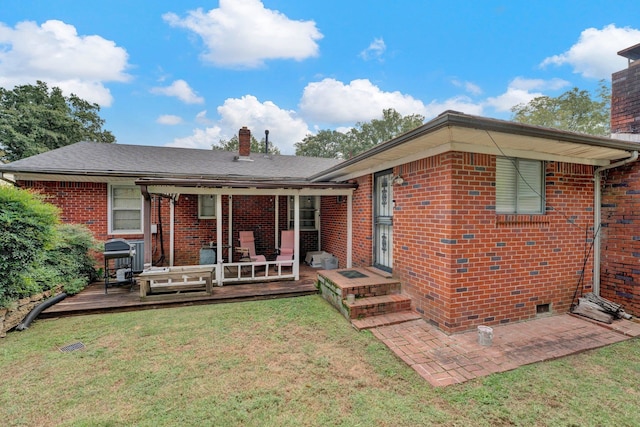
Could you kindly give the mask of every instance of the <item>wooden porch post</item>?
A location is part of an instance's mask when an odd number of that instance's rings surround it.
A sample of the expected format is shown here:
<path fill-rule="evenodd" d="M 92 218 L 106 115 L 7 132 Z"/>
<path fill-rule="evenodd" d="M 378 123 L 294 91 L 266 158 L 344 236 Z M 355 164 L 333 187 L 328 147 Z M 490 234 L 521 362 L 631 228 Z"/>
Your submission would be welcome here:
<path fill-rule="evenodd" d="M 347 254 L 346 264 L 346 268 L 352 268 L 352 249 L 353 229 L 352 224 L 353 206 L 352 201 L 353 203 L 353 197 L 351 192 L 347 196 L 347 248 L 346 254 Z"/>
<path fill-rule="evenodd" d="M 175 197 L 176 196 L 172 195 L 169 200 L 170 204 L 170 256 L 169 265 L 174 267 L 175 255 L 174 257 L 175 247 Z"/>
<path fill-rule="evenodd" d="M 143 268 L 147 268 L 152 266 L 151 221 L 151 195 L 148 193 L 146 185 L 141 187 L 141 192 L 143 195 L 143 222 L 144 244 L 144 262 Z"/>
<path fill-rule="evenodd" d="M 223 261 L 222 257 L 223 253 L 222 250 L 223 246 L 222 223 L 222 194 L 219 194 L 216 198 L 216 262 L 217 266 L 216 271 L 216 277 L 215 279 L 218 286 L 222 286 L 223 275 L 222 266 Z M 232 219 L 230 215 L 229 217 L 230 224 Z M 229 252 L 231 252 L 232 248 L 229 248 Z"/>
<path fill-rule="evenodd" d="M 300 251 L 300 214 L 299 210 L 300 202 L 300 196 L 299 192 L 294 195 L 294 248 L 293 273 L 295 277 L 295 280 L 299 280 L 299 273 Z"/>

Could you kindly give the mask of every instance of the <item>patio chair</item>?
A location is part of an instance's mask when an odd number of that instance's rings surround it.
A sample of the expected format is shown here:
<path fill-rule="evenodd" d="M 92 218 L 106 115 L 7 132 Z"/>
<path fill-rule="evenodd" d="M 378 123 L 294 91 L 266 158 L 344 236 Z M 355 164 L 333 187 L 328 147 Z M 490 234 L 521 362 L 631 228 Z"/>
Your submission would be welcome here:
<path fill-rule="evenodd" d="M 255 241 L 253 231 L 239 231 L 239 238 L 240 246 L 235 250 L 243 255 L 240 255 L 245 259 L 249 258 L 253 262 L 266 262 L 266 257 L 263 255 L 257 255 L 255 248 Z"/>
<path fill-rule="evenodd" d="M 280 248 L 278 248 L 278 255 L 276 259 L 277 261 L 288 260 L 292 260 L 294 256 L 294 243 L 295 241 L 294 230 L 282 230 L 281 235 Z M 282 266 L 290 267 L 293 264 L 282 264 Z"/>

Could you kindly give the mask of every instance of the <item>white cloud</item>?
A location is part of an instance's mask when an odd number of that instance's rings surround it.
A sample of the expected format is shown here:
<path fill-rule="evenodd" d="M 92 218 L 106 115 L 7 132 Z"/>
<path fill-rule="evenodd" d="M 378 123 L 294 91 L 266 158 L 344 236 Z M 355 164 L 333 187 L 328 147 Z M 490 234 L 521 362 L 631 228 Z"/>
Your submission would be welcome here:
<path fill-rule="evenodd" d="M 323 37 L 313 21 L 298 21 L 290 19 L 278 11 L 266 9 L 260 0 L 220 0 L 218 9 L 213 9 L 205 12 L 200 8 L 189 12 L 184 19 L 173 13 L 164 14 L 163 18 L 170 26 L 188 29 L 201 37 L 207 50 L 200 56 L 205 61 L 223 67 L 242 67 L 253 68 L 262 66 L 265 60 L 274 59 L 293 59 L 298 61 L 318 55 L 318 44 L 315 42 Z"/>
<path fill-rule="evenodd" d="M 58 20 L 49 20 L 38 26 L 35 22 L 29 21 L 19 22 L 13 29 L 0 22 L 0 86 L 11 90 L 16 85 L 33 84 L 38 80 L 45 81 L 50 87 L 59 86 L 66 95 L 75 94 L 84 100 L 104 106 L 110 106 L 113 101 L 111 93 L 105 86 L 106 82 L 127 82 L 131 78 L 125 71 L 128 67 L 128 55 L 125 49 L 117 46 L 114 42 L 95 35 L 78 35 L 75 27 Z"/>
<path fill-rule="evenodd" d="M 221 129 L 216 126 L 203 129 L 198 128 L 194 130 L 192 135 L 182 138 L 177 138 L 172 142 L 165 145 L 169 147 L 177 147 L 199 149 L 211 149 L 213 144 L 218 142 L 221 138 Z"/>
<path fill-rule="evenodd" d="M 202 112 L 197 113 L 195 118 L 196 122 L 200 124 L 207 125 L 212 124 L 212 120 L 210 120 L 207 116 L 207 110 L 200 111 Z"/>
<path fill-rule="evenodd" d="M 455 79 L 454 78 L 451 82 L 454 86 L 463 88 L 465 91 L 475 96 L 480 95 L 483 93 L 482 89 L 478 85 L 468 81 L 462 81 Z"/>
<path fill-rule="evenodd" d="M 617 28 L 613 23 L 599 30 L 595 28 L 588 28 L 582 32 L 578 41 L 568 50 L 564 53 L 546 58 L 541 64 L 541 68 L 550 65 L 561 65 L 568 64 L 573 67 L 573 71 L 586 78 L 605 79 L 610 79 L 611 74 L 626 67 L 628 61 L 616 53 L 621 50 L 637 44 L 640 39 L 640 31 L 629 27 Z"/>
<path fill-rule="evenodd" d="M 507 88 L 506 92 L 496 97 L 491 97 L 486 100 L 487 105 L 493 107 L 496 111 L 503 112 L 510 112 L 511 108 L 519 104 L 526 104 L 536 97 L 543 96 L 542 90 L 559 90 L 569 85 L 569 82 L 562 79 L 556 78 L 550 80 L 536 79 L 527 79 L 518 77 L 511 81 Z"/>
<path fill-rule="evenodd" d="M 162 95 L 177 97 L 179 99 L 183 102 L 189 104 L 200 104 L 204 103 L 204 99 L 196 94 L 186 81 L 180 79 L 173 82 L 170 86 L 164 87 L 155 87 L 151 89 L 151 93 Z"/>
<path fill-rule="evenodd" d="M 258 141 L 264 138 L 264 130 L 270 130 L 269 138 L 272 143 L 276 145 L 283 154 L 294 154 L 295 150 L 294 143 L 300 141 L 310 132 L 306 123 L 296 116 L 295 112 L 282 109 L 270 101 L 260 102 L 255 96 L 247 95 L 240 98 L 232 98 L 225 100 L 224 104 L 217 109 L 220 118 L 214 126 L 203 129 L 195 129 L 192 135 L 174 140 L 170 145 L 193 148 L 210 148 L 212 144 L 216 143 L 221 139 L 229 139 L 235 135 L 241 127 L 247 126 Z"/>
<path fill-rule="evenodd" d="M 182 118 L 178 116 L 174 115 L 160 115 L 156 121 L 156 122 L 160 124 L 174 126 L 172 125 L 177 125 L 183 122 Z"/>
<path fill-rule="evenodd" d="M 374 118 L 378 118 L 384 109 L 393 108 L 403 115 L 416 114 L 425 114 L 425 106 L 423 102 L 398 91 L 392 92 L 384 92 L 379 88 L 366 79 L 358 79 L 346 84 L 334 79 L 327 78 L 319 82 L 310 83 L 305 87 L 300 104 L 301 113 L 312 121 L 335 124 L 346 124 L 361 121 L 369 121 Z"/>
<path fill-rule="evenodd" d="M 376 59 L 380 61 L 382 60 L 382 56 L 386 49 L 385 41 L 381 38 L 375 38 L 373 42 L 369 45 L 367 49 L 363 50 L 359 55 L 364 60 Z"/>

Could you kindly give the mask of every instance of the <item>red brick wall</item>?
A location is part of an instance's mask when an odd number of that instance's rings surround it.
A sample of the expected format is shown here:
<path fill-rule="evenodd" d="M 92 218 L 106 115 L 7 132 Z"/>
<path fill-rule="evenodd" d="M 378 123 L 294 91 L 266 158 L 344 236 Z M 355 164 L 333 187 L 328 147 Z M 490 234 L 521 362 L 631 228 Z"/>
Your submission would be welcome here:
<path fill-rule="evenodd" d="M 536 304 L 550 304 L 552 312 L 567 312 L 583 269 L 584 255 L 592 241 L 593 199 L 593 167 L 548 162 L 546 169 L 547 215 L 496 215 L 495 210 L 495 156 L 451 152 L 404 165 L 393 171 L 403 176 L 405 184 L 393 188 L 396 204 L 394 215 L 394 259 L 393 274 L 401 280 L 403 292 L 411 296 L 415 307 L 427 320 L 447 331 L 462 331 L 480 324 L 499 324 L 529 319 L 536 316 Z M 589 257 L 581 287 L 589 291 L 592 285 L 592 261 Z M 371 232 L 370 224 L 366 224 L 366 231 Z"/>
<path fill-rule="evenodd" d="M 364 176 L 357 180 L 358 187 L 353 194 L 353 208 L 352 212 L 353 230 L 352 265 L 356 267 L 368 266 L 372 265 L 372 195 L 373 189 L 371 176 Z M 339 267 L 346 267 L 347 219 L 347 202 L 346 197 L 340 203 L 335 195 L 322 197 L 321 212 L 322 231 L 321 236 L 321 249 L 338 257 Z"/>
<path fill-rule="evenodd" d="M 346 267 L 347 253 L 347 204 L 346 197 L 339 202 L 337 196 L 326 196 L 321 198 L 321 234 L 322 250 L 334 254 L 338 259 L 338 265 L 340 269 Z"/>
<path fill-rule="evenodd" d="M 640 317 L 640 166 L 637 162 L 629 165 L 609 170 L 604 172 L 602 193 L 601 246 L 601 257 L 600 292 L 601 296 L 622 305 L 625 311 Z"/>

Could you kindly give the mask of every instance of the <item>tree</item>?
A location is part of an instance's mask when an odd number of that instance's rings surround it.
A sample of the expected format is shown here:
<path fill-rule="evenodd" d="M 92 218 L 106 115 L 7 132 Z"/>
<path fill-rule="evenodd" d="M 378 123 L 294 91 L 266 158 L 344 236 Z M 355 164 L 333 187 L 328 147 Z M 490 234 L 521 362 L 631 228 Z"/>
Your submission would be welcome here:
<path fill-rule="evenodd" d="M 348 137 L 347 134 L 334 130 L 321 130 L 315 135 L 307 135 L 302 141 L 295 143 L 296 151 L 296 155 L 301 156 L 332 158 L 342 158 L 342 150 L 347 144 Z"/>
<path fill-rule="evenodd" d="M 519 104 L 512 108 L 513 115 L 512 119 L 518 122 L 535 125 L 600 136 L 608 136 L 610 132 L 610 102 L 611 94 L 610 87 L 606 85 L 604 81 L 600 82 L 594 98 L 587 90 L 580 90 L 575 87 L 555 98 L 546 96 L 537 97 L 526 104 Z"/>
<path fill-rule="evenodd" d="M 234 135 L 230 140 L 226 140 L 222 139 L 216 144 L 212 144 L 212 149 L 216 150 L 229 151 L 238 151 L 239 147 L 239 140 L 237 135 Z M 251 143 L 250 147 L 251 153 L 264 153 L 265 149 L 265 141 L 264 137 L 260 142 L 251 134 Z M 280 154 L 279 150 L 270 140 L 269 145 L 268 153 L 274 155 Z"/>
<path fill-rule="evenodd" d="M 50 91 L 46 83 L 38 81 L 36 85 L 28 85 L 16 86 L 12 91 L 0 87 L 0 148 L 4 153 L 0 153 L 2 161 L 14 161 L 50 150 L 82 141 L 91 141 L 107 143 L 115 143 L 115 138 L 111 132 L 101 129 L 105 121 L 98 115 L 100 108 L 98 104 L 88 102 L 73 94 L 68 97 L 64 96 L 60 88 L 53 87 Z"/>
<path fill-rule="evenodd" d="M 350 158 L 377 145 L 423 124 L 424 116 L 417 114 L 403 116 L 394 109 L 385 109 L 381 119 L 374 119 L 370 122 L 359 122 L 345 134 L 334 130 L 324 130 L 315 135 L 308 135 L 300 142 L 296 143 L 296 155 L 314 156 L 334 158 Z"/>

